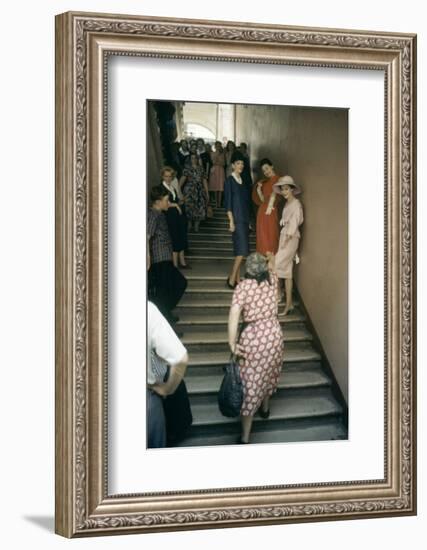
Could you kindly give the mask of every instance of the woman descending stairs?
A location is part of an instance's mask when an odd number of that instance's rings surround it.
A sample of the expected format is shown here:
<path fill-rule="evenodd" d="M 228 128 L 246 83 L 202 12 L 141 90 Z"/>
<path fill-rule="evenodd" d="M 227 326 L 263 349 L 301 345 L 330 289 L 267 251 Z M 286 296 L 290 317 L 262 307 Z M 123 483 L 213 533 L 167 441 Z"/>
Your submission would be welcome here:
<path fill-rule="evenodd" d="M 218 408 L 217 395 L 223 375 L 223 368 L 230 359 L 227 328 L 229 312 L 233 291 L 226 287 L 226 281 L 233 259 L 232 242 L 224 209 L 215 209 L 213 218 L 202 223 L 199 233 L 189 233 L 189 253 L 187 257 L 192 269 L 185 272 L 188 282 L 187 290 L 176 311 L 180 319 L 176 327 L 183 333 L 182 341 L 189 353 L 189 364 L 185 378 L 193 414 L 193 424 L 186 439 L 180 445 L 187 446 L 234 444 L 241 428 L 240 418 L 232 419 L 222 416 Z M 250 443 L 263 443 L 347 439 L 347 432 L 343 419 L 343 408 L 333 396 L 331 388 L 332 381 L 323 369 L 321 357 L 312 344 L 312 338 L 297 302 L 293 313 L 281 319 L 285 349 L 283 366 L 277 393 L 270 400 L 270 417 L 265 421 L 255 414 Z M 255 235 L 251 234 L 250 243 L 251 251 L 255 251 Z"/>

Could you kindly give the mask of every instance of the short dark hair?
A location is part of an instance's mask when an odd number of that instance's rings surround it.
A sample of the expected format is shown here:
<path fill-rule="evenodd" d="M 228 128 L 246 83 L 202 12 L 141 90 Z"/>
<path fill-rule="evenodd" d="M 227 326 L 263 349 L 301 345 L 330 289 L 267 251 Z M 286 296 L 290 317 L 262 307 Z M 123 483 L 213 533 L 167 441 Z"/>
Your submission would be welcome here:
<path fill-rule="evenodd" d="M 165 187 L 161 185 L 157 185 L 152 188 L 150 192 L 150 196 L 151 204 L 154 204 L 157 200 L 161 200 L 164 197 L 169 194 Z"/>
<path fill-rule="evenodd" d="M 246 162 L 241 152 L 237 150 L 232 154 L 231 158 L 231 162 L 232 164 L 238 161 Z"/>
<path fill-rule="evenodd" d="M 270 166 L 273 166 L 273 164 L 270 159 L 266 158 L 264 158 L 260 161 L 259 165 L 261 169 L 262 167 L 262 166 L 266 164 Z"/>

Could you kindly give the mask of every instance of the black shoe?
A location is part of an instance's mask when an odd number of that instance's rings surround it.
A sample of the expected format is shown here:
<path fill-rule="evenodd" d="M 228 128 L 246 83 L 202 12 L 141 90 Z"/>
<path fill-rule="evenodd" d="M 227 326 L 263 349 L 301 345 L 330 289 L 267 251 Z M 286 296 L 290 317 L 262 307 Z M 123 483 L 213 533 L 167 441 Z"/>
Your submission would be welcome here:
<path fill-rule="evenodd" d="M 239 436 L 236 443 L 239 444 L 248 444 L 251 442 L 247 441 L 243 441 L 241 437 L 242 436 Z"/>
<path fill-rule="evenodd" d="M 260 417 L 264 419 L 268 419 L 270 415 L 270 409 L 269 409 L 266 411 L 264 411 L 260 408 L 258 411 Z"/>

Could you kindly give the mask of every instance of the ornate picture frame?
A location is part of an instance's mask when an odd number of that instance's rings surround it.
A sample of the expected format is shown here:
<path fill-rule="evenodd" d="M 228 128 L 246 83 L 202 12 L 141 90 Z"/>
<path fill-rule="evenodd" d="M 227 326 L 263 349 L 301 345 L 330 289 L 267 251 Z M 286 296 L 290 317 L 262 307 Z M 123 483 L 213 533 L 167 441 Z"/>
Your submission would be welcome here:
<path fill-rule="evenodd" d="M 68 537 L 229 527 L 326 520 L 412 515 L 416 514 L 416 193 L 416 36 L 409 34 L 274 26 L 229 22 L 203 21 L 69 12 L 56 17 L 56 511 L 56 533 Z M 107 60 L 110 55 L 234 62 L 315 67 L 377 70 L 384 71 L 385 253 L 385 415 L 384 478 L 356 481 L 184 491 L 120 495 L 109 495 L 107 481 L 107 380 L 106 359 L 108 354 L 105 273 L 107 262 L 106 232 L 107 122 Z"/>

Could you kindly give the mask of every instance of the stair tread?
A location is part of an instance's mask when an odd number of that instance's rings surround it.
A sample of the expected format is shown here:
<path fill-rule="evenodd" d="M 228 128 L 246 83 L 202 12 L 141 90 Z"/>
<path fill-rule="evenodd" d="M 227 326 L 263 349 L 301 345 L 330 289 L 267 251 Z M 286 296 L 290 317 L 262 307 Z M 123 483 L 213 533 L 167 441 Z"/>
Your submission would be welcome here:
<path fill-rule="evenodd" d="M 206 313 L 199 313 L 195 310 L 188 313 L 184 312 L 180 313 L 180 319 L 178 323 L 179 326 L 206 325 L 219 325 L 228 323 L 228 312 L 224 313 L 211 313 L 208 315 Z M 278 317 L 280 324 L 289 324 L 299 322 L 304 322 L 305 318 L 301 312 L 297 309 L 293 312 L 284 317 Z M 183 329 L 186 334 L 186 329 Z"/>
<path fill-rule="evenodd" d="M 222 343 L 228 343 L 228 331 L 222 330 L 209 331 L 211 332 L 197 330 L 197 328 L 190 327 L 186 329 L 181 340 L 184 346 L 197 343 L 205 344 Z M 284 331 L 284 341 L 307 341 L 312 339 L 311 333 L 305 329 L 301 328 L 295 328 L 287 327 Z"/>
<path fill-rule="evenodd" d="M 323 416 L 330 415 L 337 415 L 342 413 L 342 408 L 339 404 L 332 396 L 320 396 L 314 395 L 309 399 L 298 396 L 279 395 L 273 396 L 270 402 L 270 414 L 269 421 L 274 420 L 285 420 Z M 211 401 L 192 405 L 193 422 L 193 426 L 232 423 L 239 422 L 239 418 L 231 418 L 225 417 L 220 413 L 216 398 Z M 258 416 L 255 415 L 254 422 L 265 421 Z"/>
<path fill-rule="evenodd" d="M 226 239 L 232 243 L 231 234 L 225 227 L 222 229 L 217 227 L 213 232 L 212 230 L 206 231 L 201 228 L 199 232 L 188 233 L 188 240 L 191 242 L 196 242 L 200 240 L 210 241 L 212 240 L 219 239 L 221 240 Z M 256 236 L 252 233 L 250 233 L 249 238 L 250 241 L 256 241 Z"/>
<path fill-rule="evenodd" d="M 183 270 L 183 273 L 188 281 L 193 279 L 220 280 L 224 281 L 224 287 L 228 272 L 231 268 L 232 264 L 232 259 L 228 258 L 226 261 L 220 262 L 214 262 L 212 257 L 209 258 L 210 262 L 203 261 L 199 258 L 193 258 L 190 270 Z"/>
<path fill-rule="evenodd" d="M 190 262 L 194 261 L 195 260 L 231 260 L 235 259 L 231 252 L 228 255 L 226 252 L 220 251 L 222 252 L 217 252 L 210 255 L 205 253 L 203 254 L 197 255 L 191 253 L 186 255 L 186 259 Z"/>
<path fill-rule="evenodd" d="M 186 257 L 193 257 L 197 259 L 200 256 L 205 253 L 220 254 L 234 257 L 233 249 L 233 245 L 226 242 L 220 243 L 199 243 L 193 243 L 189 242 L 189 248 L 186 253 Z M 256 247 L 255 243 L 249 243 L 249 252 L 251 253 L 256 251 Z"/>
<path fill-rule="evenodd" d="M 329 385 L 331 384 L 330 378 L 319 368 L 310 368 L 312 369 L 289 370 L 283 369 L 281 373 L 278 388 L 281 389 L 290 389 L 314 387 Z M 198 375 L 192 375 L 190 369 L 187 373 L 185 380 L 189 394 L 216 392 L 219 390 L 223 376 L 221 373 L 216 374 Z"/>
<path fill-rule="evenodd" d="M 209 353 L 203 352 L 192 352 L 189 356 L 189 365 L 220 365 L 227 364 L 230 358 L 230 354 L 228 350 L 221 351 L 209 351 Z M 310 361 L 319 361 L 321 358 L 320 354 L 314 350 L 311 346 L 302 344 L 298 347 L 293 349 L 285 349 L 284 356 L 284 363 Z"/>
<path fill-rule="evenodd" d="M 347 433 L 344 427 L 340 421 L 335 419 L 320 425 L 305 426 L 303 427 L 293 426 L 284 428 L 261 431 L 252 431 L 250 439 L 251 444 L 262 443 L 278 443 L 299 442 L 341 440 L 347 439 Z M 190 446 L 206 446 L 229 445 L 236 444 L 236 434 L 219 434 L 204 436 L 190 436 L 180 443 L 179 446 L 189 447 Z"/>
<path fill-rule="evenodd" d="M 177 308 L 184 307 L 204 308 L 205 307 L 230 307 L 232 299 L 232 293 L 229 294 L 221 293 L 218 295 L 214 293 L 208 293 L 205 295 L 199 296 L 191 295 L 194 293 L 186 293 L 182 298 L 177 307 Z M 278 304 L 284 305 L 283 296 Z M 294 305 L 296 305 L 298 301 L 294 300 Z"/>
<path fill-rule="evenodd" d="M 240 417 L 231 419 L 220 415 L 216 395 L 223 377 L 223 366 L 229 363 L 227 322 L 233 291 L 226 286 L 226 278 L 233 264 L 233 253 L 232 236 L 228 229 L 229 223 L 225 210 L 221 208 L 214 208 L 214 217 L 203 221 L 198 232 L 191 231 L 188 235 L 189 247 L 186 257 L 192 269 L 182 271 L 188 282 L 187 290 L 175 311 L 180 317 L 178 325 L 183 333 L 182 341 L 189 351 L 189 367 L 185 378 L 192 408 L 194 432 L 180 446 L 226 445 L 235 444 L 240 424 Z M 322 357 L 312 346 L 312 335 L 305 325 L 305 316 L 298 307 L 296 299 L 294 313 L 278 318 L 282 326 L 285 345 L 282 370 L 278 386 L 279 392 L 272 397 L 270 420 L 264 420 L 255 415 L 251 439 L 251 443 L 265 443 L 343 439 L 347 437 L 346 429 L 341 422 L 342 407 L 334 398 L 331 390 L 332 380 L 322 368 Z M 250 250 L 256 250 L 256 234 L 252 230 L 249 236 Z M 284 306 L 282 297 L 280 308 Z"/>
<path fill-rule="evenodd" d="M 232 248 L 232 241 L 230 235 L 226 235 L 223 239 L 213 238 L 209 239 L 207 236 L 204 238 L 200 238 L 200 233 L 198 238 L 194 238 L 195 235 L 189 237 L 189 241 L 191 244 L 190 248 L 194 247 L 209 246 L 214 245 L 214 247 L 219 246 L 227 246 Z M 254 243 L 256 242 L 256 238 L 250 238 L 250 241 Z"/>

